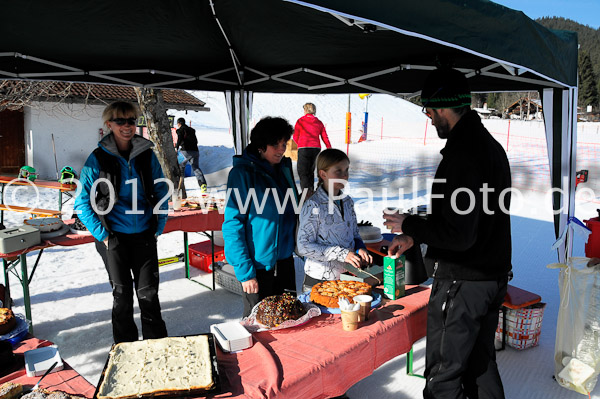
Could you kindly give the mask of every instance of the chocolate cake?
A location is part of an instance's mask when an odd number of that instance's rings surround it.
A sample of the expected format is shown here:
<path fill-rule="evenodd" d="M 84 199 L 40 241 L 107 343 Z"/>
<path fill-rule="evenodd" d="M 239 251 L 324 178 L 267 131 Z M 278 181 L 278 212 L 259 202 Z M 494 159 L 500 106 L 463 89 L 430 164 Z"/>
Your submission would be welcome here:
<path fill-rule="evenodd" d="M 302 304 L 294 295 L 287 293 L 286 294 L 267 297 L 262 300 L 258 306 L 256 316 L 256 320 L 261 324 L 270 328 L 275 327 L 288 320 L 296 320 L 306 314 L 306 310 Z"/>

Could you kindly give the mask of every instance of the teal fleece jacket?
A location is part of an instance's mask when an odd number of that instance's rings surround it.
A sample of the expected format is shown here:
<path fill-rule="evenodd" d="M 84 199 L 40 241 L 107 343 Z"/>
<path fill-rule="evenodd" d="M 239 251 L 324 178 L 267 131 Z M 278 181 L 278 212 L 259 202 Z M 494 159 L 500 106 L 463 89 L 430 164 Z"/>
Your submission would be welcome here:
<path fill-rule="evenodd" d="M 102 149 L 117 158 L 121 169 L 121 176 L 118 200 L 115 203 L 112 209 L 106 216 L 107 221 L 113 231 L 130 234 L 143 232 L 150 227 L 150 220 L 154 210 L 146 200 L 141 180 L 134 167 L 137 156 L 147 149 L 154 147 L 152 142 L 140 136 L 134 136 L 132 140 L 133 146 L 128 159 L 123 158 L 119 153 L 112 132 L 101 140 L 98 144 Z M 96 240 L 101 241 L 108 237 L 109 233 L 101 224 L 100 220 L 93 208 L 91 198 L 94 194 L 92 188 L 100 173 L 100 166 L 93 152 L 88 158 L 82 170 L 80 178 L 81 189 L 75 201 L 74 209 L 79 212 L 79 218 Z M 157 157 L 152 153 L 151 160 L 152 177 L 155 180 L 154 191 L 159 199 L 158 225 L 155 234 L 160 235 L 164 228 L 167 220 L 168 206 L 168 185 L 163 181 L 155 181 L 165 177 Z M 133 185 L 134 181 L 136 186 L 134 191 Z"/>
<path fill-rule="evenodd" d="M 244 282 L 255 278 L 257 269 L 271 270 L 278 260 L 292 256 L 295 245 L 295 233 L 299 209 L 297 189 L 293 179 L 291 160 L 286 157 L 274 168 L 267 162 L 244 151 L 243 155 L 234 157 L 232 169 L 229 174 L 227 186 L 227 200 L 224 221 L 222 228 L 225 245 L 225 255 L 227 262 L 233 266 L 238 280 Z"/>

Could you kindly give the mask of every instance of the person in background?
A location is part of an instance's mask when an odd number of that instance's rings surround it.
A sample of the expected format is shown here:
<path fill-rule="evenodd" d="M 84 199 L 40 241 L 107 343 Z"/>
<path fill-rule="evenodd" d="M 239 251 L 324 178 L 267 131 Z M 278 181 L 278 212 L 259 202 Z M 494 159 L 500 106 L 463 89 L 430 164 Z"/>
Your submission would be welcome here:
<path fill-rule="evenodd" d="M 311 103 L 306 103 L 303 107 L 305 115 L 297 120 L 294 130 L 293 139 L 296 143 L 298 147 L 297 171 L 300 179 L 301 190 L 307 190 L 307 199 L 314 191 L 315 160 L 321 149 L 321 138 L 327 149 L 332 148 L 323 123 L 315 116 L 316 110 L 316 106 Z"/>
<path fill-rule="evenodd" d="M 505 151 L 482 124 L 478 114 L 470 109 L 471 97 L 466 77 L 459 71 L 449 68 L 441 68 L 431 72 L 424 85 L 421 96 L 424 112 L 431 118 L 440 138 L 447 139 L 432 187 L 430 213 L 426 219 L 413 215 L 384 213 L 385 225 L 395 233 L 404 233 L 394 238 L 388 250 L 390 256 L 403 253 L 416 242 L 428 244 L 425 262 L 433 281 L 428 308 L 426 358 L 424 398 L 504 398 L 504 390 L 497 366 L 494 341 L 499 309 L 505 297 L 511 266 L 510 196 L 511 178 L 509 163 Z"/>
<path fill-rule="evenodd" d="M 158 294 L 159 278 L 157 248 L 157 236 L 161 234 L 166 224 L 168 208 L 167 201 L 162 202 L 160 209 L 155 208 L 159 201 L 169 195 L 169 187 L 164 181 L 156 180 L 164 178 L 160 164 L 152 149 L 154 143 L 135 134 L 138 111 L 133 104 L 126 102 L 115 102 L 106 107 L 103 113 L 103 122 L 109 131 L 88 158 L 81 172 L 81 191 L 75 201 L 74 207 L 81 221 L 95 238 L 96 249 L 102 258 L 108 274 L 113 296 L 112 321 L 114 343 L 138 340 L 138 330 L 134 321 L 133 293 L 135 288 L 141 313 L 142 334 L 144 339 L 167 337 L 167 329 L 162 317 Z M 101 178 L 107 179 L 111 186 L 105 181 L 97 181 Z"/>
<path fill-rule="evenodd" d="M 349 159 L 345 153 L 337 149 L 326 149 L 319 154 L 316 163 L 319 182 L 314 195 L 307 199 L 301 210 L 297 240 L 298 255 L 305 257 L 303 291 L 308 291 L 316 284 L 323 281 L 340 279 L 340 274 L 345 271 L 344 262 L 348 263 L 358 268 L 364 265 L 371 264 L 373 260 L 359 234 L 353 200 L 348 195 L 344 195 L 342 191 L 348 179 Z"/>
<path fill-rule="evenodd" d="M 227 189 L 231 191 L 226 206 L 222 230 L 225 243 L 225 255 L 227 262 L 234 267 L 236 278 L 242 283 L 243 317 L 250 315 L 252 308 L 266 296 L 282 294 L 285 290 L 296 291 L 294 262 L 292 257 L 295 246 L 296 212 L 298 201 L 298 192 L 294 181 L 291 160 L 284 156 L 287 143 L 292 133 L 292 127 L 285 119 L 266 117 L 259 121 L 251 132 L 250 143 L 241 156 L 234 156 L 233 167 L 228 175 Z"/>
<path fill-rule="evenodd" d="M 178 136 L 176 146 L 176 150 L 180 151 L 184 158 L 181 164 L 182 174 L 183 175 L 187 163 L 190 163 L 199 185 L 201 193 L 207 193 L 207 183 L 202 171 L 199 166 L 199 158 L 198 143 L 195 129 L 194 129 L 187 125 L 184 118 L 177 118 L 177 124 L 178 128 L 176 132 Z"/>

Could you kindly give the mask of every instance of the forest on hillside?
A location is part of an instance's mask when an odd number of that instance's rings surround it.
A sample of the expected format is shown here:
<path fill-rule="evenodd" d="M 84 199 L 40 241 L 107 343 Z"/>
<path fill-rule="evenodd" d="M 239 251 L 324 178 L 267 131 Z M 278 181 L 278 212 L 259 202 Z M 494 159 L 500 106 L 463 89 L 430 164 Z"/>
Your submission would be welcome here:
<path fill-rule="evenodd" d="M 577 32 L 579 45 L 578 74 L 579 83 L 578 92 L 578 106 L 584 109 L 589 105 L 593 107 L 592 112 L 597 114 L 600 109 L 600 29 L 595 29 L 590 27 L 562 17 L 543 17 L 535 20 L 547 28 L 554 30 L 565 30 Z M 508 116 L 505 112 L 508 106 L 521 99 L 528 99 L 539 100 L 539 92 L 501 92 L 499 93 L 473 93 L 472 107 L 482 107 L 486 102 L 489 108 L 494 109 L 497 115 Z M 410 100 L 418 103 L 419 97 Z"/>
<path fill-rule="evenodd" d="M 600 102 L 600 29 L 595 29 L 590 27 L 562 17 L 544 17 L 536 19 L 536 22 L 550 29 L 575 31 L 578 35 L 579 51 L 579 91 L 578 102 L 580 106 L 592 105 L 597 112 Z"/>

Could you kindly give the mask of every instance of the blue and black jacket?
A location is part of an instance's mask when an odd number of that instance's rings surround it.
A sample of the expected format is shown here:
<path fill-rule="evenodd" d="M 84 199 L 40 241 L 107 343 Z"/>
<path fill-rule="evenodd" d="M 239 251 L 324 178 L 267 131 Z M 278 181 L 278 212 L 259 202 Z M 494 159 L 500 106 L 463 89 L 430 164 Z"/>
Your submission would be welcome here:
<path fill-rule="evenodd" d="M 97 240 L 102 241 L 108 237 L 111 231 L 129 234 L 140 233 L 150 229 L 155 230 L 155 235 L 160 235 L 166 223 L 168 208 L 168 186 L 165 181 L 155 182 L 156 180 L 164 177 L 160 164 L 152 151 L 153 143 L 140 136 L 133 136 L 129 159 L 125 159 L 119 152 L 112 133 L 105 137 L 98 143 L 98 147 L 88 158 L 81 172 L 81 190 L 75 201 L 75 210 L 79 212 L 78 217 Z M 111 210 L 105 215 L 99 215 L 96 210 L 104 211 L 107 207 L 107 200 L 101 193 L 105 191 L 102 184 L 93 185 L 100 177 L 104 177 L 117 186 L 114 191 L 117 197 Z M 92 197 L 96 208 L 92 204 Z"/>

